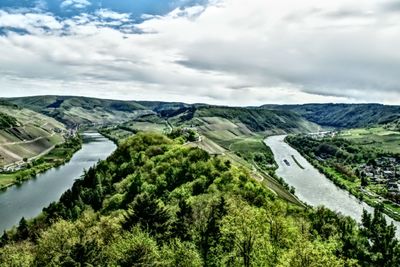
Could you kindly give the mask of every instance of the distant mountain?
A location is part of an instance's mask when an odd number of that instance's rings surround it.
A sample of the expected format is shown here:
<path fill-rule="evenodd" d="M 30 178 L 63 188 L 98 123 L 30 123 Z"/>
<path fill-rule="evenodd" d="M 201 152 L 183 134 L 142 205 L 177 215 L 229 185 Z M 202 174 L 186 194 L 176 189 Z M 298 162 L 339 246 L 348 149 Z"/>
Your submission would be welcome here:
<path fill-rule="evenodd" d="M 28 108 L 52 117 L 70 126 L 78 124 L 102 124 L 122 122 L 136 117 L 144 111 L 148 111 L 148 108 L 135 101 L 126 101 L 99 99 L 94 98 L 67 96 L 34 96 L 32 97 L 11 98 L 6 100 L 22 107 Z"/>
<path fill-rule="evenodd" d="M 397 123 L 400 119 L 400 106 L 392 106 L 377 104 L 307 104 L 303 105 L 265 105 L 261 108 L 291 111 L 300 115 L 304 118 L 319 125 L 342 128 L 352 128 L 365 127 L 379 124 L 383 125 L 386 124 Z"/>
<path fill-rule="evenodd" d="M 191 124 L 194 118 L 215 117 L 226 119 L 235 123 L 241 123 L 253 132 L 271 132 L 275 131 L 288 132 L 311 131 L 318 127 L 314 124 L 309 122 L 300 116 L 290 111 L 280 110 L 268 110 L 264 108 L 256 108 L 234 107 L 214 106 L 203 104 L 189 104 L 177 102 L 143 101 L 126 101 L 67 96 L 35 96 L 31 97 L 13 98 L 6 100 L 18 105 L 50 116 L 70 126 L 78 124 L 113 124 L 140 119 L 144 115 L 154 114 L 177 125 Z"/>
<path fill-rule="evenodd" d="M 254 132 L 262 132 L 276 130 L 281 130 L 287 132 L 310 131 L 315 130 L 318 126 L 305 120 L 300 116 L 290 111 L 278 110 L 271 110 L 255 108 L 231 107 L 207 106 L 198 107 L 194 115 L 196 117 L 218 117 L 226 119 L 236 123 L 242 123 L 249 129 Z"/>
<path fill-rule="evenodd" d="M 240 127 L 244 126 L 249 130 L 253 132 L 286 132 L 286 133 L 315 131 L 319 128 L 317 125 L 306 120 L 294 112 L 281 110 L 271 110 L 256 108 L 236 107 L 218 106 L 214 106 L 202 104 L 194 104 L 171 109 L 164 108 L 158 111 L 158 115 L 163 118 L 167 119 L 172 123 L 176 125 L 198 125 L 199 120 L 203 122 L 208 121 L 207 118 L 219 118 L 222 120 L 228 121 Z"/>

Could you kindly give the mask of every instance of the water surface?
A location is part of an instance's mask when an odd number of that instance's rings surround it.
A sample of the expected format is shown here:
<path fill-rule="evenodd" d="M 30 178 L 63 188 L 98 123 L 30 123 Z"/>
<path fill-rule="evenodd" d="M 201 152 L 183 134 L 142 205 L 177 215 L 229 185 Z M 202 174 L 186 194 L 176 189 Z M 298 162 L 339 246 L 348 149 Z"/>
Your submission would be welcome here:
<path fill-rule="evenodd" d="M 297 151 L 285 142 L 284 143 L 285 135 L 273 136 L 266 139 L 265 142 L 271 149 L 278 165 L 277 175 L 282 178 L 290 185 L 295 187 L 296 195 L 299 199 L 308 204 L 314 206 L 324 206 L 330 209 L 351 217 L 361 223 L 363 208 L 372 213 L 374 209 L 365 203 L 360 201 L 348 192 L 338 187 L 315 168 Z M 397 228 L 397 236 L 400 237 L 400 223 L 388 217 L 387 220 L 394 223 Z M 301 168 L 297 165 L 292 156 L 296 158 L 299 163 L 304 169 Z M 285 163 L 286 160 L 289 164 Z"/>
<path fill-rule="evenodd" d="M 35 217 L 41 212 L 43 208 L 48 206 L 51 202 L 59 200 L 63 192 L 72 187 L 75 180 L 81 177 L 84 170 L 94 165 L 100 160 L 107 158 L 116 148 L 115 144 L 98 133 L 84 133 L 83 138 L 84 142 L 81 150 L 76 152 L 69 162 L 60 167 L 51 169 L 26 182 L 19 186 L 12 186 L 5 191 L 0 193 L 0 235 L 5 230 L 10 228 L 18 223 L 22 217 L 29 218 Z"/>

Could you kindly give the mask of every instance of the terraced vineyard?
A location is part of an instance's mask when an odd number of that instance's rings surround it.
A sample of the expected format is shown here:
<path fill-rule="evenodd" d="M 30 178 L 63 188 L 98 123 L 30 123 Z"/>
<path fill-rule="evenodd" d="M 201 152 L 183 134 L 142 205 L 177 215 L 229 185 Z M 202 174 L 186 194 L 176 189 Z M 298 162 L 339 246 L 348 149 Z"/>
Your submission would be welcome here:
<path fill-rule="evenodd" d="M 2 105 L 0 108 L 0 114 L 4 114 L 14 123 L 6 125 L 7 127 L 0 128 L 0 167 L 4 166 L 25 160 L 34 158 L 51 150 L 54 146 L 63 142 L 64 140 L 63 135 L 66 129 L 65 129 L 64 125 L 51 118 L 27 109 L 24 109 L 9 105 Z"/>

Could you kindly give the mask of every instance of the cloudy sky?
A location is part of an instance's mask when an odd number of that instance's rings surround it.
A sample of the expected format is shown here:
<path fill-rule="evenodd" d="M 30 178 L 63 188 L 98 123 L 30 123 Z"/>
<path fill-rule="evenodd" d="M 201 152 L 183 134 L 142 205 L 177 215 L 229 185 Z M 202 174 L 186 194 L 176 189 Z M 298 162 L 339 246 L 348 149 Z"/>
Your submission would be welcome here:
<path fill-rule="evenodd" d="M 400 104 L 400 0 L 338 0 L 334 1 L 302 0 L 137 0 L 0 0 L 0 97 L 44 94 L 79 95 L 118 99 L 180 101 L 235 105 L 258 105 L 268 103 L 344 102 L 378 102 L 390 104 Z"/>

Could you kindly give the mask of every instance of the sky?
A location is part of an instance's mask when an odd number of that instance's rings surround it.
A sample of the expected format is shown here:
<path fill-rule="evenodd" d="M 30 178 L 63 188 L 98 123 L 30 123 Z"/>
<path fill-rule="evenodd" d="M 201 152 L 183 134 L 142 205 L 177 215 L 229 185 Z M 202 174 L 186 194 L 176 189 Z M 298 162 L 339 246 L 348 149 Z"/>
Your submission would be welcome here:
<path fill-rule="evenodd" d="M 154 100 L 231 105 L 248 105 L 338 102 L 345 103 L 369 102 L 391 104 L 400 104 L 400 0 L 338 0 L 334 1 L 302 0 L 99 0 L 0 0 L 0 97 L 8 97 L 34 95 L 75 95 L 128 100 Z"/>

